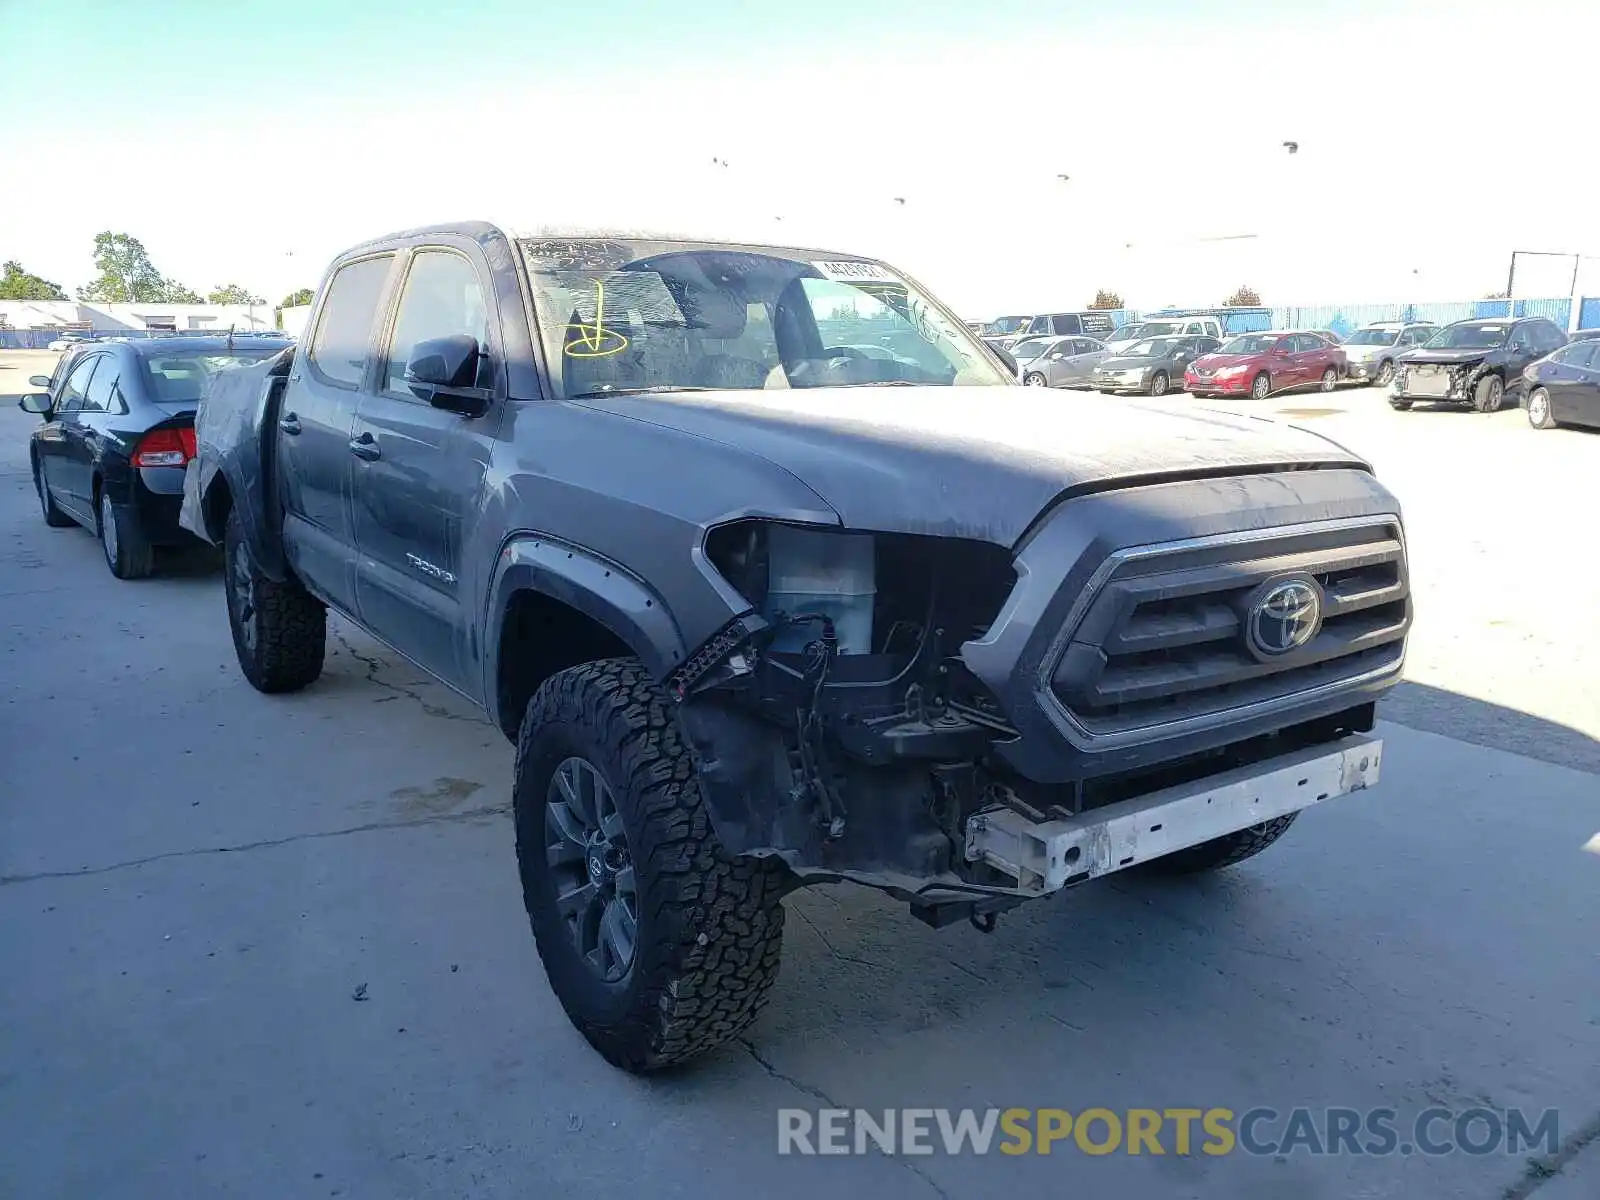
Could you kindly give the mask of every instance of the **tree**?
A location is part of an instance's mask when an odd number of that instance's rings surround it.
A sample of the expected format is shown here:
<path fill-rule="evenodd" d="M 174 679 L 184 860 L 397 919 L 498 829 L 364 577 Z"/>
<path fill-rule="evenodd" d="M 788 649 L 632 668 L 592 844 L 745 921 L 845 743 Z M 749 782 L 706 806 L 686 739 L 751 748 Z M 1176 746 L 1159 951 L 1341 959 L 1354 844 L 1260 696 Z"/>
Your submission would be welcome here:
<path fill-rule="evenodd" d="M 1103 288 L 1097 290 L 1094 301 L 1087 307 L 1092 310 L 1119 310 L 1125 306 L 1119 293 Z"/>
<path fill-rule="evenodd" d="M 205 299 L 207 303 L 219 305 L 265 305 L 265 299 L 251 293 L 248 289 L 236 284 L 228 284 L 213 288 Z"/>
<path fill-rule="evenodd" d="M 68 296 L 58 284 L 28 272 L 16 261 L 6 261 L 3 266 L 3 273 L 0 277 L 0 299 L 15 300 L 67 300 Z"/>
<path fill-rule="evenodd" d="M 1259 307 L 1262 303 L 1259 293 L 1252 287 L 1248 285 L 1241 285 L 1234 293 L 1223 302 L 1224 307 Z"/>
<path fill-rule="evenodd" d="M 79 300 L 118 303 L 202 303 L 201 297 L 190 288 L 162 276 L 151 263 L 148 253 L 140 241 L 129 234 L 106 231 L 95 236 L 93 261 L 99 276 L 87 286 L 78 289 Z"/>
<path fill-rule="evenodd" d="M 1509 294 L 1503 290 L 1493 291 L 1484 294 L 1482 299 L 1487 300 L 1498 300 L 1509 299 Z"/>
<path fill-rule="evenodd" d="M 278 305 L 279 309 L 308 305 L 312 302 L 315 293 L 309 288 L 301 288 L 289 294 Z"/>

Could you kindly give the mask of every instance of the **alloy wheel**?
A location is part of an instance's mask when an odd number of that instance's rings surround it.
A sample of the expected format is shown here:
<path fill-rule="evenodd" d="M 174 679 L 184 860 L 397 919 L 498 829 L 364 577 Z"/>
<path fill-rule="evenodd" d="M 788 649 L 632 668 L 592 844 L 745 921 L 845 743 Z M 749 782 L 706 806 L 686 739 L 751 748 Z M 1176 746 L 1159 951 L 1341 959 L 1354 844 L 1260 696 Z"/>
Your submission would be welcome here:
<path fill-rule="evenodd" d="M 545 822 L 547 858 L 555 884 L 557 909 L 581 960 L 604 982 L 616 985 L 625 979 L 634 963 L 638 933 L 639 900 L 633 860 L 612 790 L 597 768 L 583 757 L 569 757 L 559 764 L 547 789 Z"/>
<path fill-rule="evenodd" d="M 107 561 L 114 569 L 118 560 L 119 548 L 117 525 L 113 507 L 108 495 L 102 494 L 100 501 L 99 514 L 100 536 Z"/>
<path fill-rule="evenodd" d="M 257 638 L 254 578 L 244 544 L 240 542 L 232 547 L 229 557 L 227 576 L 229 590 L 232 595 L 239 638 L 247 650 L 253 652 L 256 647 Z"/>

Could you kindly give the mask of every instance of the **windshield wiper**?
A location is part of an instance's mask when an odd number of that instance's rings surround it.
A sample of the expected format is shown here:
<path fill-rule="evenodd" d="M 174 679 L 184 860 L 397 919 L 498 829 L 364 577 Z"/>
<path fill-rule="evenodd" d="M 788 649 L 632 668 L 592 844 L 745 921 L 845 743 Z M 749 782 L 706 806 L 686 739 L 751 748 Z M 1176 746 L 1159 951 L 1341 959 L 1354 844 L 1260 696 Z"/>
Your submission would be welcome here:
<path fill-rule="evenodd" d="M 649 385 L 645 386 L 607 388 L 570 394 L 568 398 L 573 399 L 628 395 L 685 392 L 704 392 L 718 390 L 709 387 L 690 385 Z"/>
<path fill-rule="evenodd" d="M 899 386 L 927 386 L 910 380 L 897 379 L 892 380 L 862 381 L 853 383 L 835 384 L 824 385 L 832 387 L 876 387 Z"/>

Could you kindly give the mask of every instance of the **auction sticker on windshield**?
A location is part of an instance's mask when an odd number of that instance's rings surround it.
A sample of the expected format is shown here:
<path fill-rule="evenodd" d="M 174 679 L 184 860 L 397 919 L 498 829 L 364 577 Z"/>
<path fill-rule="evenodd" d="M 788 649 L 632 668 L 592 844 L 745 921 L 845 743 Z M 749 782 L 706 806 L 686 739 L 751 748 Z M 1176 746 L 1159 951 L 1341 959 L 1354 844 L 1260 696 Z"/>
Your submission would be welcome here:
<path fill-rule="evenodd" d="M 865 281 L 891 283 L 902 283 L 900 279 L 880 264 L 860 261 L 815 261 L 810 264 L 823 278 L 845 282 L 856 282 Z"/>

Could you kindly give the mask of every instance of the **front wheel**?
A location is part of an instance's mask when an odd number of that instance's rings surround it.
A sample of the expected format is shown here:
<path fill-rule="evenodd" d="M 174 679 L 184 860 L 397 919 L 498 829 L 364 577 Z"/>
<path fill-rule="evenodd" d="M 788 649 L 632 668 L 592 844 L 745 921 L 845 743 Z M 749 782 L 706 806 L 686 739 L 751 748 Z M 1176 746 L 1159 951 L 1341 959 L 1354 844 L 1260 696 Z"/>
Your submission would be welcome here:
<path fill-rule="evenodd" d="M 1161 397 L 1167 394 L 1170 382 L 1167 373 L 1158 370 L 1151 378 L 1148 389 L 1149 393 L 1152 397 Z"/>
<path fill-rule="evenodd" d="M 1494 413 L 1500 409 L 1504 398 L 1504 382 L 1498 375 L 1489 375 L 1479 381 L 1474 391 L 1473 402 L 1474 408 L 1481 413 Z"/>
<path fill-rule="evenodd" d="M 1028 386 L 1041 387 L 1048 386 L 1047 380 L 1043 374 L 1036 372 L 1029 372 L 1024 377 L 1024 384 Z"/>
<path fill-rule="evenodd" d="M 1413 402 L 1409 400 L 1395 399 L 1390 399 L 1389 404 L 1391 408 L 1397 411 L 1409 411 L 1413 406 Z"/>
<path fill-rule="evenodd" d="M 270 694 L 301 690 L 319 677 L 324 662 L 326 638 L 326 608 L 294 580 L 275 581 L 262 574 L 253 562 L 237 509 L 229 514 L 224 537 L 224 584 L 229 620 L 238 661 L 247 680 L 259 691 Z"/>
<path fill-rule="evenodd" d="M 136 511 L 115 505 L 108 494 L 102 491 L 98 506 L 97 531 L 108 567 L 115 577 L 122 580 L 146 578 L 154 569 L 154 552 L 142 529 Z"/>
<path fill-rule="evenodd" d="M 1526 408 L 1528 421 L 1533 428 L 1543 430 L 1554 428 L 1558 425 L 1552 411 L 1548 389 L 1539 386 L 1529 395 Z"/>
<path fill-rule="evenodd" d="M 1393 361 L 1385 360 L 1380 365 L 1375 381 L 1379 387 L 1386 387 L 1391 384 L 1395 373 Z"/>
<path fill-rule="evenodd" d="M 1270 377 L 1265 371 L 1257 375 L 1252 382 L 1250 392 L 1252 399 L 1263 400 L 1267 398 L 1270 393 L 1271 387 Z"/>
<path fill-rule="evenodd" d="M 552 989 L 575 1027 L 611 1064 L 633 1073 L 647 1072 L 687 1060 L 739 1035 L 763 1008 L 777 977 L 781 951 L 785 870 L 771 860 L 730 857 L 717 842 L 690 758 L 663 691 L 639 662 L 622 659 L 589 663 L 559 673 L 544 682 L 530 701 L 520 729 L 513 799 L 517 854 L 527 914 Z"/>
<path fill-rule="evenodd" d="M 1295 812 L 1199 844 L 1150 861 L 1147 865 L 1151 871 L 1164 874 L 1189 874 L 1223 868 L 1248 859 L 1268 848 L 1286 832 L 1299 814 Z"/>
<path fill-rule="evenodd" d="M 1322 375 L 1319 386 L 1321 392 L 1326 393 L 1334 392 L 1338 377 L 1336 368 L 1329 366 Z"/>

